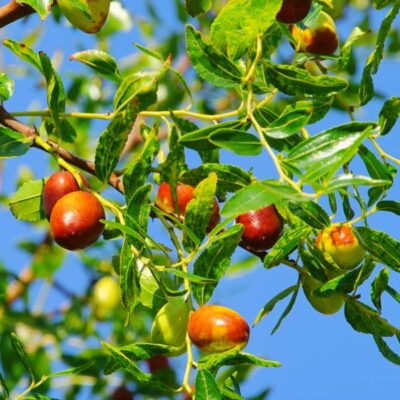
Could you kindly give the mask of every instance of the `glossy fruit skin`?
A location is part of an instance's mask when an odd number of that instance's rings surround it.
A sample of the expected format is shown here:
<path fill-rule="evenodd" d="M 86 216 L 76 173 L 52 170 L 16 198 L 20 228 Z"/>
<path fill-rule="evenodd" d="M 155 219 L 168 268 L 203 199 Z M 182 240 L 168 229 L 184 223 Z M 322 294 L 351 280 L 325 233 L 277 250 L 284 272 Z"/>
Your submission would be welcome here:
<path fill-rule="evenodd" d="M 121 290 L 118 283 L 115 279 L 110 276 L 105 276 L 97 281 L 94 286 L 93 295 L 93 304 L 95 311 L 96 316 L 100 319 L 104 319 L 104 318 L 108 313 L 116 308 L 120 304 L 121 300 Z"/>
<path fill-rule="evenodd" d="M 194 197 L 194 193 L 195 187 L 182 183 L 178 183 L 176 187 L 177 199 L 177 204 L 180 217 L 185 215 L 187 205 Z M 166 212 L 175 213 L 174 201 L 173 200 L 171 188 L 169 184 L 165 182 L 162 182 L 159 187 L 157 195 L 157 200 L 156 202 L 159 207 Z M 210 230 L 217 225 L 220 220 L 218 203 L 215 199 L 213 206 L 213 211 L 211 216 L 209 225 L 208 230 Z"/>
<path fill-rule="evenodd" d="M 300 21 L 306 17 L 310 10 L 312 4 L 312 0 L 283 0 L 281 8 L 275 18 L 280 22 L 287 24 L 291 24 L 296 23 Z"/>
<path fill-rule="evenodd" d="M 242 349 L 247 345 L 249 338 L 249 327 L 247 323 L 239 313 L 227 307 L 218 305 L 204 305 L 190 315 L 188 326 L 188 334 L 193 344 L 201 350 L 207 353 L 217 353 L 227 351 L 237 347 Z"/>
<path fill-rule="evenodd" d="M 186 350 L 186 345 L 185 341 L 186 337 L 187 327 L 189 312 L 189 306 L 185 303 L 166 303 L 158 312 L 152 324 L 151 333 L 152 342 L 177 348 L 177 349 L 168 353 L 168 356 L 177 356 L 183 354 Z"/>
<path fill-rule="evenodd" d="M 338 47 L 339 41 L 334 20 L 327 14 L 321 11 L 319 16 L 314 23 L 303 30 L 296 25 L 292 25 L 290 28 L 291 33 L 297 44 L 296 47 L 297 51 L 325 55 L 332 55 Z"/>
<path fill-rule="evenodd" d="M 88 8 L 93 18 L 93 19 L 90 18 L 84 13 L 72 5 L 70 0 L 58 0 L 58 4 L 62 13 L 69 21 L 72 25 L 81 30 L 87 33 L 96 33 L 100 31 L 104 24 L 107 18 L 109 12 L 110 4 L 110 0 L 85 0 Z"/>
<path fill-rule="evenodd" d="M 245 227 L 242 236 L 242 245 L 250 250 L 259 251 L 264 251 L 272 247 L 277 242 L 283 231 L 283 220 L 273 204 L 255 211 L 251 211 L 241 215 L 236 218 L 236 222 L 241 224 Z"/>
<path fill-rule="evenodd" d="M 49 219 L 53 208 L 56 202 L 62 197 L 70 192 L 79 191 L 80 187 L 71 173 L 67 171 L 61 171 L 55 173 L 51 175 L 44 185 L 43 194 L 43 204 L 47 218 Z M 82 175 L 83 182 L 85 186 L 90 187 L 87 181 Z"/>
<path fill-rule="evenodd" d="M 150 358 L 146 360 L 150 373 L 155 374 L 159 372 L 167 369 L 170 367 L 168 358 L 162 355 L 155 355 Z"/>
<path fill-rule="evenodd" d="M 105 213 L 103 207 L 94 195 L 88 192 L 80 191 L 76 191 L 67 194 L 57 201 L 52 211 L 50 219 L 50 228 L 55 241 L 62 247 L 69 250 L 77 250 L 86 248 L 97 240 L 104 229 L 104 225 L 99 221 L 105 218 Z"/>
<path fill-rule="evenodd" d="M 303 290 L 306 297 L 313 308 L 323 314 L 330 315 L 334 314 L 340 310 L 344 303 L 344 298 L 340 295 L 334 295 L 327 297 L 321 297 L 315 296 L 312 292 L 316 289 L 320 288 L 323 284 L 323 283 L 311 276 L 306 276 L 302 281 Z"/>
<path fill-rule="evenodd" d="M 134 398 L 133 393 L 128 389 L 124 386 L 118 386 L 120 387 L 116 388 L 112 395 L 111 400 L 133 400 Z"/>
<path fill-rule="evenodd" d="M 365 251 L 360 244 L 357 238 L 354 234 L 351 226 L 343 224 L 333 224 L 328 228 L 324 229 L 318 236 L 316 240 L 316 246 L 321 250 L 330 255 L 337 265 L 344 270 L 350 270 L 356 267 L 365 257 Z"/>

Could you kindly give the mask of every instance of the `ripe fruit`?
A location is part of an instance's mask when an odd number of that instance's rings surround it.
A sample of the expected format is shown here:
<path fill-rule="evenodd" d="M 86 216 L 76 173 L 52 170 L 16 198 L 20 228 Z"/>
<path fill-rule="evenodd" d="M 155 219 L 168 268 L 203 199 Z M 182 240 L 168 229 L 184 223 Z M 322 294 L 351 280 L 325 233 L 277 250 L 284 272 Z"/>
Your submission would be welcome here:
<path fill-rule="evenodd" d="M 109 276 L 105 276 L 96 282 L 94 286 L 93 295 L 93 306 L 95 314 L 97 319 L 102 320 L 106 317 L 108 313 L 114 310 L 119 304 L 121 300 L 121 290 L 116 280 Z"/>
<path fill-rule="evenodd" d="M 343 296 L 337 294 L 327 297 L 321 297 L 315 296 L 312 292 L 316 289 L 320 288 L 323 284 L 323 283 L 311 276 L 306 276 L 302 281 L 303 290 L 306 297 L 313 308 L 320 312 L 324 314 L 330 315 L 335 313 L 340 310 L 344 302 Z"/>
<path fill-rule="evenodd" d="M 51 175 L 44 185 L 43 194 L 43 202 L 44 208 L 47 218 L 50 218 L 51 213 L 53 208 L 55 204 L 60 198 L 69 193 L 80 190 L 79 186 L 75 179 L 71 173 L 67 171 L 61 171 Z M 89 185 L 86 179 L 82 176 L 83 183 L 88 187 Z"/>
<path fill-rule="evenodd" d="M 162 355 L 155 355 L 150 358 L 146 360 L 147 366 L 148 364 L 149 371 L 153 374 L 157 373 L 163 370 L 165 370 L 169 368 L 169 363 L 168 358 Z"/>
<path fill-rule="evenodd" d="M 187 329 L 187 325 L 189 313 L 189 306 L 185 303 L 166 303 L 158 312 L 153 322 L 151 332 L 152 341 L 155 343 L 162 344 L 176 348 L 176 350 L 171 351 L 167 356 L 177 356 L 184 353 L 186 349 L 185 341 Z"/>
<path fill-rule="evenodd" d="M 181 183 L 178 183 L 176 187 L 178 213 L 180 216 L 184 216 L 186 211 L 187 204 L 194 198 L 194 192 L 195 188 L 193 186 Z M 162 182 L 159 187 L 157 195 L 157 199 L 156 203 L 161 209 L 167 212 L 174 213 L 176 212 L 173 199 L 170 185 L 166 182 Z M 210 230 L 217 225 L 220 219 L 219 212 L 219 207 L 216 199 L 214 202 L 212 215 L 211 216 L 209 225 L 208 230 Z"/>
<path fill-rule="evenodd" d="M 291 33 L 296 43 L 296 50 L 300 52 L 305 52 L 324 55 L 330 55 L 334 53 L 338 46 L 338 37 L 334 20 L 327 14 L 321 11 L 319 17 L 310 25 L 304 30 L 293 24 L 290 28 Z"/>
<path fill-rule="evenodd" d="M 283 219 L 277 211 L 274 205 L 269 205 L 269 206 L 253 211 L 248 212 L 237 217 L 235 222 L 242 224 L 244 227 L 242 238 L 242 245 L 250 250 L 259 251 L 263 251 L 272 247 L 277 241 L 282 234 L 283 226 Z"/>
<path fill-rule="evenodd" d="M 111 399 L 114 400 L 133 400 L 134 397 L 132 392 L 124 386 L 119 386 L 113 393 Z"/>
<path fill-rule="evenodd" d="M 62 247 L 69 250 L 76 250 L 85 248 L 96 241 L 104 229 L 104 225 L 99 220 L 106 218 L 103 207 L 94 195 L 88 192 L 80 191 L 76 191 L 67 194 L 57 201 L 52 211 L 50 219 L 50 227 L 55 241 Z"/>
<path fill-rule="evenodd" d="M 324 229 L 318 236 L 316 240 L 316 246 L 321 250 L 330 255 L 335 262 L 341 269 L 350 270 L 356 267 L 365 257 L 365 252 L 359 243 L 358 239 L 354 234 L 350 225 L 334 224 L 328 228 Z"/>
<path fill-rule="evenodd" d="M 110 4 L 110 0 L 84 0 L 92 18 L 88 16 L 82 11 L 77 8 L 70 0 L 58 0 L 58 4 L 62 13 L 69 21 L 75 27 L 87 33 L 96 33 L 100 31 L 106 20 L 109 12 Z"/>
<path fill-rule="evenodd" d="M 227 307 L 216 305 L 204 305 L 190 315 L 188 326 L 188 334 L 193 344 L 203 351 L 209 353 L 215 353 L 227 351 L 236 347 L 242 349 L 246 346 L 249 339 L 249 326 L 239 313 Z"/>
<path fill-rule="evenodd" d="M 306 17 L 311 7 L 312 0 L 283 0 L 281 8 L 276 16 L 277 20 L 283 23 L 290 24 L 296 23 L 300 21 Z"/>

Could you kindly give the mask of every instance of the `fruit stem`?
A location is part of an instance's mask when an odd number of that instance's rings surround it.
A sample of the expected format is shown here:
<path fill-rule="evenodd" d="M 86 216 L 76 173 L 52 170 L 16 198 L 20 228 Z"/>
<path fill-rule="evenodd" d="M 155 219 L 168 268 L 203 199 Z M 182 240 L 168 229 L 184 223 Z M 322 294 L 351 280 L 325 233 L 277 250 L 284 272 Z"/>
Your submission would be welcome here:
<path fill-rule="evenodd" d="M 392 156 L 384 151 L 377 142 L 375 138 L 371 137 L 369 139 L 374 146 L 378 152 L 382 159 L 388 159 L 392 161 L 398 165 L 400 165 L 400 160 Z"/>
<path fill-rule="evenodd" d="M 377 207 L 376 206 L 365 212 L 363 214 L 356 218 L 348 222 L 345 224 L 352 225 L 360 221 L 365 219 L 369 216 L 378 211 Z"/>
<path fill-rule="evenodd" d="M 188 334 L 186 334 L 186 341 L 187 355 L 187 359 L 185 371 L 182 383 L 182 386 L 186 392 L 190 395 L 193 393 L 192 389 L 189 383 L 190 375 L 193 364 L 193 359 L 192 344 Z"/>

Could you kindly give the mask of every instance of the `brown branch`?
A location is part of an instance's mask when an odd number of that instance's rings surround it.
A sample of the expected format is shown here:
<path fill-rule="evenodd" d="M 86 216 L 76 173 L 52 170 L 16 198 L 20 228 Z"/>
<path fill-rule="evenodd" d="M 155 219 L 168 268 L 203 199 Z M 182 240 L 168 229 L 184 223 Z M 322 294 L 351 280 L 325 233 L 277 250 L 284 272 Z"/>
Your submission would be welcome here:
<path fill-rule="evenodd" d="M 95 167 L 94 163 L 83 159 L 61 147 L 55 142 L 48 139 L 47 143 L 52 149 L 54 153 L 69 163 L 95 176 L 96 176 Z M 0 106 L 0 124 L 1 124 L 30 138 L 35 139 L 39 137 L 35 128 L 25 125 L 13 117 L 5 110 L 3 106 Z M 124 193 L 122 180 L 114 172 L 110 177 L 108 183 L 121 193 Z M 33 146 L 42 150 L 45 151 L 42 147 L 34 142 Z"/>
<path fill-rule="evenodd" d="M 11 0 L 10 2 L 0 8 L 0 28 L 5 26 L 17 20 L 27 16 L 35 12 L 35 10 L 29 6 L 25 4 L 18 4 L 15 0 Z"/>

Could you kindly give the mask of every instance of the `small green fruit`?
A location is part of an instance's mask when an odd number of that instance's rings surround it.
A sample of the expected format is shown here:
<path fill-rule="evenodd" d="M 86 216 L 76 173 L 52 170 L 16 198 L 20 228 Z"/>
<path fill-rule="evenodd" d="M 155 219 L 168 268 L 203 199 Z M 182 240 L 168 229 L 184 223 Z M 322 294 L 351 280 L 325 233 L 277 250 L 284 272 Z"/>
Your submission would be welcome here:
<path fill-rule="evenodd" d="M 316 244 L 319 249 L 330 255 L 337 265 L 344 270 L 350 270 L 356 267 L 365 257 L 365 252 L 352 230 L 351 226 L 342 224 L 333 224 L 328 228 L 324 229 L 318 236 L 316 240 Z"/>
<path fill-rule="evenodd" d="M 334 314 L 339 311 L 342 306 L 344 302 L 343 296 L 337 294 L 327 297 L 321 297 L 315 296 L 312 292 L 317 289 L 321 287 L 323 283 L 311 276 L 306 276 L 302 281 L 303 290 L 306 297 L 314 309 L 324 314 L 330 315 Z"/>
<path fill-rule="evenodd" d="M 119 304 L 121 300 L 121 290 L 116 280 L 110 276 L 106 276 L 97 281 L 94 287 L 93 296 L 93 305 L 96 318 L 100 320 L 104 320 L 109 313 L 115 309 Z"/>
<path fill-rule="evenodd" d="M 58 0 L 58 4 L 62 13 L 69 21 L 75 27 L 87 33 L 96 33 L 100 31 L 106 20 L 109 12 L 110 4 L 110 0 L 82 0 L 87 3 L 87 7 L 92 17 L 91 19 L 82 11 L 72 4 L 71 0 Z"/>
<path fill-rule="evenodd" d="M 177 350 L 171 351 L 167 356 L 177 356 L 183 354 L 186 349 L 185 341 L 187 329 L 188 318 L 190 309 L 186 303 L 166 303 L 158 312 L 153 322 L 151 332 L 152 341 L 155 343 L 162 344 L 177 348 Z"/>

